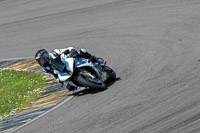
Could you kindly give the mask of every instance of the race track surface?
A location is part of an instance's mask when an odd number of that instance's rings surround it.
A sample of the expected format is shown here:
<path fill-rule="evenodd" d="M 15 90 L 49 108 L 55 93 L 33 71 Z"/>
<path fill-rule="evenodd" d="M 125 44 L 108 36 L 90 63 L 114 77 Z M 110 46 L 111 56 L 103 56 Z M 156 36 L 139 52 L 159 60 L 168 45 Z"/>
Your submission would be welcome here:
<path fill-rule="evenodd" d="M 16 132 L 19 133 L 200 133 L 200 28 L 200 0 L 39 0 L 1 0 L 0 5 L 0 59 L 18 57 L 26 57 L 33 56 L 36 51 L 41 48 L 46 48 L 49 50 L 71 46 L 77 49 L 84 48 L 93 54 L 103 57 L 107 61 L 109 66 L 115 70 L 119 79 L 106 90 L 101 92 L 88 92 L 84 95 L 75 97 L 67 103 L 27 126 Z"/>

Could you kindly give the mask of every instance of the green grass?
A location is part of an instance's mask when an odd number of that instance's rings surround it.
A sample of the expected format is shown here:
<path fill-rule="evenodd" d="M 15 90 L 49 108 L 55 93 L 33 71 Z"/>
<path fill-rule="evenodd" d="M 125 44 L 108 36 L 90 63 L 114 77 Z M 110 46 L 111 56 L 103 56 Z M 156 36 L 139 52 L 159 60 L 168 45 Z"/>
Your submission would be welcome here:
<path fill-rule="evenodd" d="M 37 97 L 40 93 L 42 88 L 46 85 L 46 81 L 43 77 L 42 75 L 31 72 L 25 72 L 10 70 L 1 70 L 0 68 L 0 121 L 19 111 L 24 107 L 28 105 L 33 100 L 37 98 Z"/>

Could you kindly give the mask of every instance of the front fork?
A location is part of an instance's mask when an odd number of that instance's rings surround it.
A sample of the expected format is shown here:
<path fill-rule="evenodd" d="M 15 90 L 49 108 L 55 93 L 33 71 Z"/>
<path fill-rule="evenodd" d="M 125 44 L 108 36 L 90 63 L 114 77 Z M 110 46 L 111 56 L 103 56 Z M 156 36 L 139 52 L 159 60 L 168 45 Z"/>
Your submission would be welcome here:
<path fill-rule="evenodd" d="M 94 67 L 99 74 L 100 80 L 104 82 L 108 79 L 108 75 L 107 72 L 103 71 L 103 69 L 101 65 L 97 64 L 95 64 L 95 67 Z"/>

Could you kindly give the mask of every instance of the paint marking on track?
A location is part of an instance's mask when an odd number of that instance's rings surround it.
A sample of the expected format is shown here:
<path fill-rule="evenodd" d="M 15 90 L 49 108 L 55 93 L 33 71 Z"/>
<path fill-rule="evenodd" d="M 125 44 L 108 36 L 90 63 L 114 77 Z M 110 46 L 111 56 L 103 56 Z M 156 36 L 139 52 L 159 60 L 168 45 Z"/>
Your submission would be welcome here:
<path fill-rule="evenodd" d="M 12 58 L 0 59 L 0 62 L 3 61 L 16 60 L 29 59 L 33 59 L 35 57 L 15 57 L 17 58 Z"/>
<path fill-rule="evenodd" d="M 67 96 L 69 95 L 69 91 L 64 88 L 60 88 L 60 87 L 53 78 L 47 75 L 43 77 L 47 80 L 47 86 L 43 88 L 43 92 L 44 91 L 38 98 L 40 98 L 36 100 L 31 102 L 30 105 L 22 109 L 20 112 L 28 113 L 32 114 L 30 113 L 34 111 L 36 112 L 42 108 L 49 106 L 52 106 L 52 108 L 40 115 L 30 119 L 24 124 L 18 127 L 15 127 L 9 128 L 9 123 L 12 125 L 13 121 L 14 123 L 18 120 L 15 120 L 16 113 L 13 117 L 7 118 L 11 120 L 9 121 L 11 122 L 6 123 L 8 125 L 4 128 L 8 128 L 4 131 L 14 132 L 24 127 L 34 121 L 42 117 L 48 113 L 52 111 L 65 103 L 71 99 L 72 99 L 73 96 Z M 9 63 L 5 67 L 1 67 L 4 69 L 8 69 L 24 71 L 32 71 L 34 72 L 41 71 L 41 67 L 37 64 L 33 58 L 34 57 L 20 57 L 20 58 L 0 59 L 0 62 L 4 62 L 5 61 Z M 5 124 L 6 121 L 7 120 L 3 121 L 2 122 L 0 125 Z M 24 119 L 24 117 L 20 117 L 19 120 Z M 16 63 L 11 63 L 14 61 L 16 61 Z"/>
<path fill-rule="evenodd" d="M 73 96 L 69 96 L 68 98 L 61 102 L 57 105 L 51 109 L 37 117 L 26 123 L 21 126 L 18 127 L 11 131 L 11 133 L 13 133 L 22 128 L 30 124 L 35 121 L 44 116 L 50 112 L 61 106 L 73 98 Z"/>
<path fill-rule="evenodd" d="M 34 59 L 28 59 L 22 62 L 18 62 L 20 63 L 15 64 L 5 67 L 5 69 L 9 69 L 20 70 L 27 71 L 25 70 L 31 69 L 38 66 L 38 65 L 35 61 Z"/>

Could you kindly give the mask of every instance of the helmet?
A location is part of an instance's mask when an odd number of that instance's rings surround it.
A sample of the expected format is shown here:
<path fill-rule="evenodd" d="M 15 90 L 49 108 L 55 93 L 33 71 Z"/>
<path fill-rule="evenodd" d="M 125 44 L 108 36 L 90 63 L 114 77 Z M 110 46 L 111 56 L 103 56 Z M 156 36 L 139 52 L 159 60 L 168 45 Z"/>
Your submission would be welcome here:
<path fill-rule="evenodd" d="M 38 51 L 37 52 L 35 55 L 35 59 L 38 63 L 40 66 L 45 67 L 49 66 L 49 62 L 50 58 L 49 54 L 45 49 L 41 49 Z"/>

